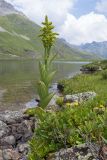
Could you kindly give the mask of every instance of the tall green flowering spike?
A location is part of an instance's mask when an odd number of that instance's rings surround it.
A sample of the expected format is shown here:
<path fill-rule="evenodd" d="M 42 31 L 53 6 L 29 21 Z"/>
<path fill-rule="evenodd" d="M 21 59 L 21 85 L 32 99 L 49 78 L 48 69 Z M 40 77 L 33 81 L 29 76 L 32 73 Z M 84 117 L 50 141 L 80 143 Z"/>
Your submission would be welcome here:
<path fill-rule="evenodd" d="M 45 49 L 44 60 L 45 60 L 45 64 L 47 64 L 47 61 L 49 57 L 51 48 L 53 45 L 56 39 L 56 36 L 59 34 L 52 31 L 54 29 L 54 25 L 53 27 L 52 22 L 49 21 L 47 16 L 45 16 L 45 20 L 46 21 L 42 22 L 43 26 L 40 31 L 43 33 L 40 35 L 39 35 L 41 38 L 43 45 Z"/>
<path fill-rule="evenodd" d="M 39 106 L 43 108 L 44 110 L 46 106 L 47 106 L 54 94 L 50 93 L 49 93 L 48 89 L 55 74 L 55 71 L 50 70 L 53 59 L 54 61 L 55 55 L 51 55 L 50 50 L 51 52 L 51 47 L 52 47 L 55 41 L 56 37 L 58 34 L 54 32 L 53 33 L 54 25 L 53 27 L 52 22 L 49 22 L 47 15 L 44 22 L 42 22 L 43 26 L 40 31 L 42 32 L 40 36 L 44 47 L 44 55 L 43 60 L 44 60 L 43 62 L 39 62 L 40 81 L 38 83 L 38 88 L 37 86 L 39 97 L 40 97 L 40 101 Z"/>

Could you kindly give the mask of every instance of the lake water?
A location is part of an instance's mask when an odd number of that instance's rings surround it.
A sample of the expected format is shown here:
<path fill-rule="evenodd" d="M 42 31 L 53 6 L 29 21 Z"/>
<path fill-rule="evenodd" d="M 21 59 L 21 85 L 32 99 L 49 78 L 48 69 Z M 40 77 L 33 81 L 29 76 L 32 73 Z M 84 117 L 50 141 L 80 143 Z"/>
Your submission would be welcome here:
<path fill-rule="evenodd" d="M 6 60 L 2 61 L 4 60 L 0 61 L 0 110 L 11 109 L 16 109 L 17 107 L 21 108 L 23 104 L 30 100 L 36 97 L 36 84 L 39 78 L 38 67 L 38 61 L 34 60 L 12 61 Z M 66 78 L 71 77 L 77 73 L 79 73 L 81 66 L 88 62 L 74 62 L 66 61 L 68 62 L 62 61 L 56 61 L 55 63 L 54 61 L 53 67 L 56 71 L 56 75 L 54 79 L 53 83 L 58 81 L 58 80 Z"/>

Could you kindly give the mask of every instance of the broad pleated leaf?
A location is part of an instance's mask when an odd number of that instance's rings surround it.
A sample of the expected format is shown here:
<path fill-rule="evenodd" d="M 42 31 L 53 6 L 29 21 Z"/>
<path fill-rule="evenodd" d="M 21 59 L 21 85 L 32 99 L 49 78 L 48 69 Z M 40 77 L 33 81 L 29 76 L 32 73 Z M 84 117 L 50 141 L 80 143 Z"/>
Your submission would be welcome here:
<path fill-rule="evenodd" d="M 48 89 L 45 84 L 44 82 L 40 81 L 39 82 L 37 87 L 39 95 L 41 100 L 48 95 Z"/>
<path fill-rule="evenodd" d="M 40 107 L 44 108 L 43 109 L 47 107 L 45 106 L 47 106 L 54 95 L 55 94 L 51 93 L 45 98 L 41 100 L 43 101 L 40 102 Z"/>

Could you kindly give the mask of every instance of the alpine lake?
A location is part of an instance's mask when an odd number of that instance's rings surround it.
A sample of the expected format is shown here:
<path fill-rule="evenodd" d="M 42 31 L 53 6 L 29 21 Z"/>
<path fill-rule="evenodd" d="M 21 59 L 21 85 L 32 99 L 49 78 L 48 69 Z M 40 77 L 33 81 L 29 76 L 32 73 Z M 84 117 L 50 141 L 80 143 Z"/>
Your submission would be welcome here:
<path fill-rule="evenodd" d="M 37 97 L 37 93 L 36 86 L 39 79 L 38 62 L 38 60 L 0 60 L 0 111 L 7 110 L 18 110 L 23 108 L 27 102 L 28 102 Z M 53 64 L 53 69 L 56 70 L 56 74 L 53 81 L 53 84 L 58 82 L 60 79 L 69 78 L 75 75 L 80 72 L 80 69 L 82 65 L 87 63 L 89 62 L 84 62 L 64 61 L 55 61 Z"/>

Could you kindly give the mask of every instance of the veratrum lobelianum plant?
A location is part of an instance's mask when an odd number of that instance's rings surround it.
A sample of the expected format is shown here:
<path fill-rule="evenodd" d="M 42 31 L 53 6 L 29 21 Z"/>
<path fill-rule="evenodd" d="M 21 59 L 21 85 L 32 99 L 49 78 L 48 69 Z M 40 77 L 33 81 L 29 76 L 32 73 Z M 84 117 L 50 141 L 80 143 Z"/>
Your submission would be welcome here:
<path fill-rule="evenodd" d="M 45 21 L 43 22 L 42 23 L 43 26 L 40 31 L 41 31 L 41 34 L 38 36 L 41 38 L 44 48 L 44 54 L 43 61 L 41 62 L 39 62 L 40 81 L 38 83 L 37 88 L 40 99 L 40 101 L 39 106 L 44 109 L 45 109 L 48 104 L 52 98 L 54 94 L 53 93 L 49 93 L 49 87 L 55 74 L 55 71 L 52 71 L 51 66 L 53 60 L 54 60 L 56 55 L 52 55 L 51 53 L 51 49 L 54 44 L 55 41 L 58 34 L 54 32 L 53 31 L 54 27 L 52 23 L 52 22 L 49 21 L 47 16 L 45 16 Z"/>

